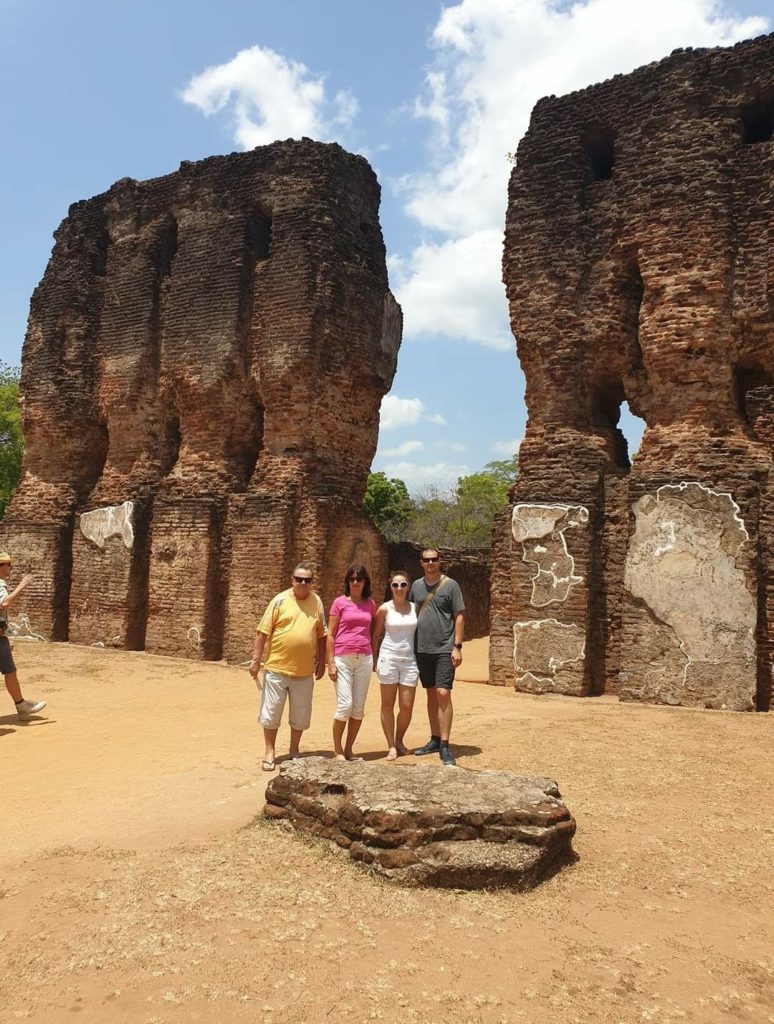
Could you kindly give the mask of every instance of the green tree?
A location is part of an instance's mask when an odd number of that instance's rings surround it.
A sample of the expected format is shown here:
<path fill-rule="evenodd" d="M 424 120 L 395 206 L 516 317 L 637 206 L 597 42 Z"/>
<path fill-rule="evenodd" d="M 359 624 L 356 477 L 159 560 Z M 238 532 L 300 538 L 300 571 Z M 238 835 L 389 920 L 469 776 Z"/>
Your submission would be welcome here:
<path fill-rule="evenodd" d="M 363 505 L 365 513 L 388 540 L 403 540 L 406 525 L 415 509 L 404 482 L 396 478 L 388 478 L 385 472 L 369 473 Z"/>
<path fill-rule="evenodd" d="M 511 458 L 502 460 L 494 460 L 486 464 L 482 472 L 505 484 L 509 490 L 518 477 L 519 472 L 518 457 L 518 451 Z"/>
<path fill-rule="evenodd" d="M 0 518 L 3 514 L 20 480 L 24 444 L 22 431 L 21 414 L 19 403 L 19 369 L 8 365 L 0 360 Z"/>
<path fill-rule="evenodd" d="M 515 455 L 512 459 L 489 462 L 480 472 L 459 478 L 455 490 L 445 494 L 434 488 L 428 489 L 424 496 L 416 501 L 416 512 L 407 525 L 407 539 L 419 544 L 436 544 L 443 547 L 454 547 L 463 549 L 490 548 L 492 525 L 495 514 L 507 505 L 509 490 L 518 475 L 518 463 Z"/>

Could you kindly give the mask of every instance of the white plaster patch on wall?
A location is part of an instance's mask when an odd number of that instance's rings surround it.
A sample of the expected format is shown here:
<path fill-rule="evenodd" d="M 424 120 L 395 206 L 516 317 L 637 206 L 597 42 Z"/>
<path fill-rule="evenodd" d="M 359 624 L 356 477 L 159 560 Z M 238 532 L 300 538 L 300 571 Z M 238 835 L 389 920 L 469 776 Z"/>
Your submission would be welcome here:
<path fill-rule="evenodd" d="M 708 666 L 716 672 L 718 690 L 725 686 L 755 689 L 755 653 L 756 601 L 735 558 L 749 537 L 738 506 L 730 494 L 713 490 L 694 481 L 659 487 L 655 494 L 645 495 L 633 505 L 636 525 L 627 553 L 624 582 L 627 591 L 644 602 L 656 618 L 672 628 L 685 659 L 681 682 L 684 687 L 696 670 L 706 673 Z"/>
<path fill-rule="evenodd" d="M 9 620 L 8 625 L 7 635 L 15 640 L 21 640 L 40 641 L 45 642 L 46 638 L 42 635 L 35 632 L 31 626 L 30 620 L 27 614 L 21 613 L 16 621 Z"/>
<path fill-rule="evenodd" d="M 585 656 L 585 636 L 580 627 L 573 623 L 564 623 L 551 618 L 518 622 L 513 625 L 514 639 L 513 657 L 517 685 L 526 686 L 531 682 L 550 685 L 554 683 L 558 671 L 567 664 L 583 661 Z"/>
<path fill-rule="evenodd" d="M 516 504 L 512 514 L 512 531 L 514 539 L 522 544 L 523 562 L 534 564 L 537 568 L 532 580 L 533 588 L 530 602 L 535 608 L 565 601 L 572 586 L 583 582 L 583 577 L 575 574 L 575 561 L 568 549 L 565 534 L 566 530 L 587 524 L 589 516 L 588 509 L 579 505 L 551 504 Z"/>
<path fill-rule="evenodd" d="M 123 504 L 116 506 L 108 506 L 80 514 L 80 528 L 84 537 L 94 543 L 100 548 L 104 548 L 105 542 L 110 536 L 121 536 L 127 549 L 131 549 L 134 543 L 133 518 L 134 503 L 126 500 Z"/>

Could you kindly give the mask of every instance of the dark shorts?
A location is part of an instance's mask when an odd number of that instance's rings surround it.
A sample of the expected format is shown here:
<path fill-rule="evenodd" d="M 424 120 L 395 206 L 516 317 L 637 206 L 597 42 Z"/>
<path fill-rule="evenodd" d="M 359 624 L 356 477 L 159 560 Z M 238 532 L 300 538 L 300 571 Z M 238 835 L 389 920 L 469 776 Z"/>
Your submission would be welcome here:
<path fill-rule="evenodd" d="M 452 690 L 455 672 L 450 653 L 435 654 L 417 653 L 416 658 L 422 687 L 427 689 L 434 688 Z"/>
<path fill-rule="evenodd" d="M 6 636 L 0 634 L 0 674 L 5 675 L 16 672 L 16 668 L 12 654 L 10 643 Z"/>

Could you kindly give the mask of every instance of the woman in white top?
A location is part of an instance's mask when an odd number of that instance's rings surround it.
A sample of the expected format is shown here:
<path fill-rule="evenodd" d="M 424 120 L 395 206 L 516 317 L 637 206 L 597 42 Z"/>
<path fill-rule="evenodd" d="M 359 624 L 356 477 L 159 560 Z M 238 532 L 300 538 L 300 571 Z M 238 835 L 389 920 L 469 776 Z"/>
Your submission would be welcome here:
<path fill-rule="evenodd" d="M 392 599 L 380 606 L 375 619 L 373 633 L 373 654 L 381 695 L 381 723 L 389 747 L 387 759 L 393 760 L 410 752 L 404 745 L 403 740 L 411 720 L 418 676 L 418 671 L 414 649 L 414 639 L 417 623 L 417 606 L 408 600 L 409 582 L 406 572 L 396 571 L 391 574 L 390 584 Z M 396 695 L 398 696 L 398 713 L 396 722 L 394 710 Z"/>

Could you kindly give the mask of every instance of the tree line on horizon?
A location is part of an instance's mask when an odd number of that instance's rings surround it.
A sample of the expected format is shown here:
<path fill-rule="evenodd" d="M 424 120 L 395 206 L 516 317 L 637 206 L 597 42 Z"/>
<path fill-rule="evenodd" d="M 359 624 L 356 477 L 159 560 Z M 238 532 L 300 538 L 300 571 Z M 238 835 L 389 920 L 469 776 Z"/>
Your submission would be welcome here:
<path fill-rule="evenodd" d="M 518 477 L 518 454 L 509 459 L 491 461 L 479 472 L 458 478 L 456 487 L 445 489 L 437 485 L 429 485 L 417 493 L 410 494 L 404 480 L 389 477 L 382 471 L 369 473 L 363 507 L 366 514 L 389 542 L 407 541 L 420 545 L 433 545 L 461 549 L 490 549 L 494 515 L 507 506 L 509 490 Z"/>

